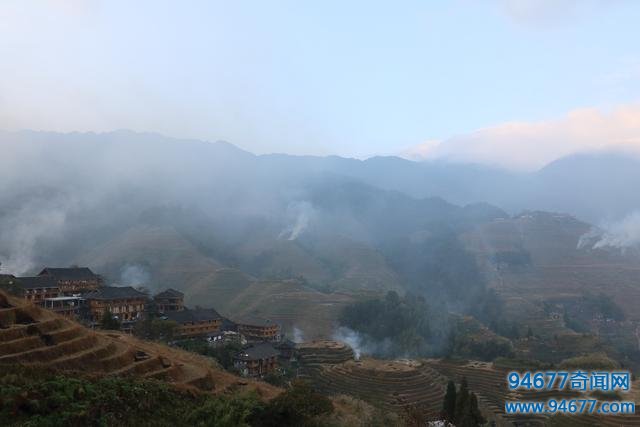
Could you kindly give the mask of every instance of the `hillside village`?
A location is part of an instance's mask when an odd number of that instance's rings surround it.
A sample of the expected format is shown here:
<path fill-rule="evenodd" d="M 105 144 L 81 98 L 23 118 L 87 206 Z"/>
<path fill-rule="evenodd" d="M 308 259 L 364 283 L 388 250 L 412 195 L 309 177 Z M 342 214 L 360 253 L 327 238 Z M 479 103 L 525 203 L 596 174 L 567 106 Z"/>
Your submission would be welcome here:
<path fill-rule="evenodd" d="M 52 268 L 45 267 L 36 276 L 18 277 L 11 275 L 1 275 L 0 282 L 14 293 L 38 306 L 52 311 L 69 319 L 78 321 L 88 327 L 110 329 L 107 324 L 128 333 L 133 333 L 137 324 L 154 318 L 170 325 L 170 344 L 204 343 L 213 348 L 233 343 L 238 350 L 233 356 L 233 366 L 241 375 L 251 377 L 262 377 L 277 370 L 280 363 L 286 363 L 293 359 L 295 345 L 282 337 L 280 325 L 268 319 L 247 316 L 234 319 L 223 318 L 214 308 L 185 307 L 183 293 L 170 288 L 151 296 L 142 288 L 137 289 L 131 286 L 106 286 L 103 277 L 86 267 Z"/>

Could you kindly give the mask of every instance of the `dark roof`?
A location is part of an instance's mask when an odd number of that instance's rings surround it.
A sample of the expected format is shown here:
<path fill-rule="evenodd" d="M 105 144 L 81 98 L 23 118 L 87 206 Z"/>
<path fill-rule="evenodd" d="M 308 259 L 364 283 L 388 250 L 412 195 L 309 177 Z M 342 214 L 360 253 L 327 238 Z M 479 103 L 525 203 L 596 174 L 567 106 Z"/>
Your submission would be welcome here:
<path fill-rule="evenodd" d="M 237 320 L 234 322 L 238 325 L 256 326 L 263 327 L 267 327 L 272 326 L 277 324 L 271 320 L 252 316 L 248 316 Z"/>
<path fill-rule="evenodd" d="M 222 319 L 222 317 L 213 309 L 186 309 L 181 311 L 175 311 L 164 313 L 164 316 L 168 319 L 182 324 L 183 323 L 198 322 Z"/>
<path fill-rule="evenodd" d="M 184 296 L 185 295 L 181 292 L 170 288 L 157 294 L 154 298 L 183 298 Z"/>
<path fill-rule="evenodd" d="M 221 329 L 223 331 L 237 331 L 237 325 L 232 321 L 226 318 L 223 318 Z"/>
<path fill-rule="evenodd" d="M 56 282 L 53 278 L 45 276 L 38 276 L 34 277 L 20 277 L 16 278 L 17 282 L 21 286 L 26 289 L 45 288 L 57 288 L 58 286 Z"/>
<path fill-rule="evenodd" d="M 146 294 L 139 291 L 130 286 L 125 286 L 121 287 L 117 286 L 104 286 L 93 292 L 90 292 L 83 295 L 85 299 L 90 300 L 107 300 L 116 299 L 139 298 L 147 298 Z"/>
<path fill-rule="evenodd" d="M 268 343 L 261 343 L 259 344 L 255 344 L 247 348 L 236 354 L 235 358 L 241 360 L 256 360 L 279 356 L 279 352 L 274 348 L 272 344 Z"/>
<path fill-rule="evenodd" d="M 57 280 L 94 280 L 98 277 L 89 268 L 85 267 L 57 268 L 53 268 L 47 267 L 42 270 L 39 274 L 39 276 L 49 276 L 54 278 Z"/>

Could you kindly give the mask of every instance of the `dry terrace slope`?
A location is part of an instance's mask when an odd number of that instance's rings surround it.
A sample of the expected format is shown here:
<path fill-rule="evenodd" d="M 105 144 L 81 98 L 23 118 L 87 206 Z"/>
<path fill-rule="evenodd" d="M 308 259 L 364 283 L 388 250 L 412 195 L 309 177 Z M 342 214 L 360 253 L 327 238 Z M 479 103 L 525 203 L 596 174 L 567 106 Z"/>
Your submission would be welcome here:
<path fill-rule="evenodd" d="M 468 248 L 475 253 L 493 287 L 506 298 L 514 312 L 533 309 L 530 304 L 542 300 L 581 296 L 586 292 L 597 293 L 602 292 L 611 296 L 616 303 L 620 305 L 631 320 L 640 320 L 640 312 L 636 309 L 640 302 L 640 257 L 630 252 L 624 253 L 617 249 L 594 249 L 590 247 L 579 247 L 580 239 L 593 227 L 568 215 L 539 212 L 529 212 L 512 218 L 495 220 L 477 227 L 463 236 Z M 514 268 L 496 268 L 491 259 L 495 253 L 506 251 L 525 251 L 531 255 L 531 265 Z"/>
<path fill-rule="evenodd" d="M 277 281 L 255 281 L 245 288 L 229 301 L 216 307 L 220 313 L 232 319 L 236 319 L 246 316 L 268 318 L 282 325 L 284 331 L 290 333 L 294 327 L 299 328 L 307 339 L 331 336 L 335 328 L 334 323 L 343 307 L 353 301 L 353 297 L 347 294 L 335 292 L 331 293 L 323 293 L 308 287 L 296 280 L 281 280 Z"/>
<path fill-rule="evenodd" d="M 437 417 L 441 408 L 444 395 L 445 382 L 443 377 L 428 368 L 420 367 L 420 363 L 405 361 L 386 361 L 371 359 L 365 359 L 330 365 L 324 365 L 316 371 L 308 378 L 318 390 L 332 396 L 344 394 L 348 394 L 377 406 L 400 413 L 411 407 L 419 408 L 432 417 Z"/>
<path fill-rule="evenodd" d="M 441 408 L 446 379 L 434 370 L 423 366 L 420 362 L 405 360 L 382 360 L 370 359 L 354 360 L 354 352 L 343 343 L 332 341 L 320 340 L 298 344 L 298 353 L 301 377 L 313 384 L 317 390 L 330 396 L 349 395 L 367 402 L 375 406 L 400 413 L 411 407 L 416 407 L 433 417 L 437 417 Z"/>
<path fill-rule="evenodd" d="M 215 272 L 221 265 L 218 261 L 202 254 L 200 250 L 176 231 L 173 227 L 143 225 L 131 228 L 118 235 L 75 260 L 77 265 L 91 265 L 95 270 L 100 271 L 113 280 L 118 281 L 123 267 L 129 265 L 140 265 L 153 275 L 151 282 L 160 289 L 167 287 L 174 287 L 184 291 L 186 286 L 190 283 Z"/>
<path fill-rule="evenodd" d="M 254 236 L 239 246 L 238 251 L 244 265 L 241 269 L 252 272 L 257 276 L 266 278 L 280 276 L 284 272 L 291 277 L 303 277 L 311 283 L 328 285 L 333 288 L 348 291 L 368 290 L 373 291 L 401 290 L 401 280 L 389 265 L 382 254 L 371 245 L 348 238 L 339 234 L 328 235 L 321 233 L 310 237 L 304 236 L 300 239 L 289 240 L 284 236 L 277 238 L 270 236 Z"/>
<path fill-rule="evenodd" d="M 77 323 L 21 300 L 0 292 L 0 365 L 19 365 L 50 368 L 66 372 L 80 372 L 99 375 L 131 376 L 137 378 L 153 378 L 166 381 L 177 386 L 216 393 L 239 390 L 255 390 L 266 399 L 279 394 L 279 389 L 267 384 L 239 378 L 221 370 L 210 359 L 155 343 L 143 341 L 122 333 L 100 332 L 90 330 Z"/>
<path fill-rule="evenodd" d="M 215 308 L 224 315 L 233 319 L 250 314 L 271 319 L 281 323 L 288 332 L 296 325 L 312 338 L 323 335 L 330 336 L 333 330 L 333 324 L 341 308 L 353 299 L 345 293 L 322 293 L 293 280 L 256 281 L 253 277 L 235 269 L 222 267 L 216 260 L 208 257 L 171 227 L 140 226 L 130 229 L 83 256 L 76 262 L 85 265 L 91 265 L 97 270 L 105 272 L 107 277 L 118 279 L 122 268 L 127 265 L 141 265 L 152 274 L 150 282 L 154 290 L 170 287 L 183 291 L 187 297 L 187 304 Z"/>

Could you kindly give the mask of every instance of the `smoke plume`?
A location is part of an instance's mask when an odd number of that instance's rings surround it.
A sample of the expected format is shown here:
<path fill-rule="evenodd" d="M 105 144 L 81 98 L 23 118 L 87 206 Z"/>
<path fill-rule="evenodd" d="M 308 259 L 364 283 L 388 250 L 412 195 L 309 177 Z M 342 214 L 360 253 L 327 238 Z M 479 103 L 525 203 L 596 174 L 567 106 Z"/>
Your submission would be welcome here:
<path fill-rule="evenodd" d="M 304 334 L 302 330 L 295 326 L 293 328 L 292 334 L 293 332 L 293 340 L 295 343 L 299 343 L 304 342 Z"/>
<path fill-rule="evenodd" d="M 606 224 L 600 229 L 593 228 L 587 233 L 581 237 L 578 243 L 578 248 L 607 249 L 619 249 L 624 251 L 635 248 L 640 248 L 640 212 L 636 211 L 619 221 Z"/>
<path fill-rule="evenodd" d="M 121 271 L 120 280 L 122 285 L 127 286 L 147 286 L 150 280 L 150 275 L 147 270 L 143 267 L 139 265 L 125 265 Z"/>
<path fill-rule="evenodd" d="M 308 227 L 312 217 L 314 214 L 314 209 L 310 203 L 306 201 L 290 203 L 287 209 L 286 216 L 293 219 L 290 225 L 281 232 L 279 239 L 296 240 Z"/>

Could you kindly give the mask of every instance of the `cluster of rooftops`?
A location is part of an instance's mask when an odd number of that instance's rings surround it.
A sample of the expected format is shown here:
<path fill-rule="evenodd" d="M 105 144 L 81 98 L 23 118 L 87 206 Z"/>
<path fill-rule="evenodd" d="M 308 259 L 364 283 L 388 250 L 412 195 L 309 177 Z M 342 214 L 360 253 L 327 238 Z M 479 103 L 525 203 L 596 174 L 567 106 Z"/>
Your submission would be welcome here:
<path fill-rule="evenodd" d="M 135 318 L 127 318 L 122 320 L 136 320 L 140 314 L 148 310 L 150 304 L 155 305 L 154 310 L 162 314 L 163 318 L 174 321 L 180 325 L 194 325 L 206 322 L 220 323 L 209 329 L 234 330 L 243 325 L 247 328 L 279 329 L 278 325 L 271 320 L 254 317 L 244 317 L 234 322 L 223 317 L 214 308 L 201 308 L 189 309 L 184 306 L 184 293 L 170 288 L 158 293 L 151 298 L 145 293 L 131 286 L 104 286 L 102 277 L 86 267 L 53 268 L 47 267 L 35 276 L 19 277 L 4 274 L 4 278 L 10 278 L 23 289 L 25 298 L 46 308 L 70 308 L 62 304 L 52 304 L 56 302 L 76 301 L 75 309 L 80 302 L 87 302 L 102 314 L 105 307 L 117 315 L 129 310 L 136 314 Z M 135 302 L 145 305 L 142 310 L 136 310 Z M 200 328 L 194 332 L 207 333 L 207 328 Z M 60 309 L 62 315 L 76 314 Z"/>
<path fill-rule="evenodd" d="M 279 325 L 271 320 L 252 316 L 240 318 L 233 321 L 222 316 L 214 308 L 200 308 L 190 309 L 184 306 L 184 293 L 170 288 L 151 296 L 131 286 L 104 286 L 102 277 L 86 267 L 54 268 L 46 267 L 37 276 L 17 277 L 10 275 L 1 275 L 0 280 L 18 285 L 25 299 L 65 316 L 96 326 L 100 321 L 105 311 L 109 311 L 129 328 L 136 322 L 151 312 L 166 320 L 170 320 L 176 323 L 176 338 L 205 338 L 214 345 L 218 345 L 228 339 L 241 339 L 246 345 L 234 358 L 234 364 L 243 374 L 251 376 L 261 376 L 276 368 L 278 359 L 291 358 L 296 345 L 288 340 L 281 340 Z"/>

